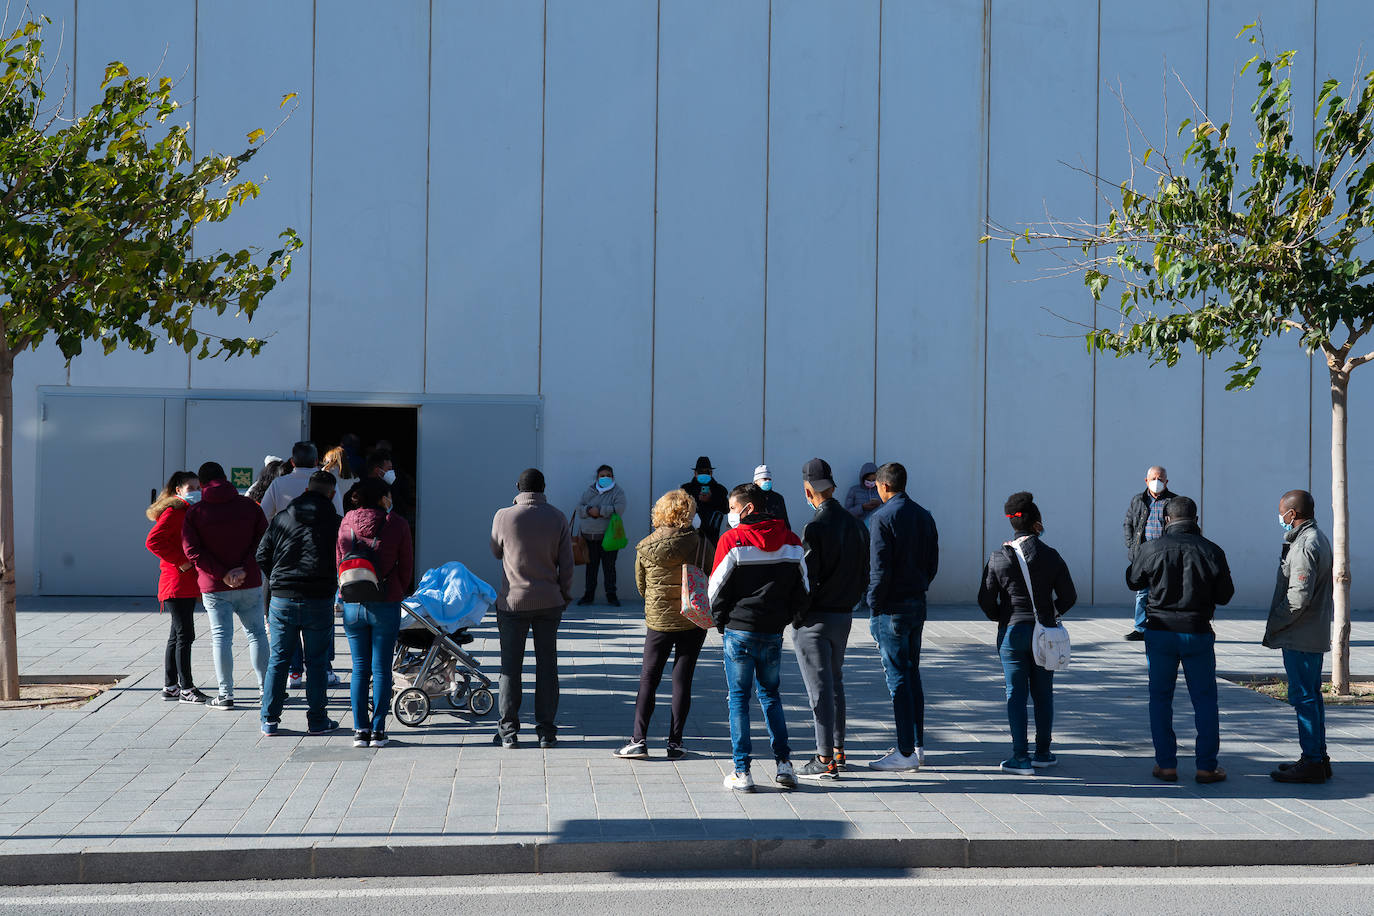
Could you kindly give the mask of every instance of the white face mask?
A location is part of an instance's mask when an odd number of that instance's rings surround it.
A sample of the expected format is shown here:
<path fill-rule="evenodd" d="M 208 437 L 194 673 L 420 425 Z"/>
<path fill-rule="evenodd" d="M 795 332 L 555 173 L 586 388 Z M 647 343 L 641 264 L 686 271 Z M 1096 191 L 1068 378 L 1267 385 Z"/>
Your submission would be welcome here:
<path fill-rule="evenodd" d="M 395 483 L 396 475 L 394 469 L 384 472 L 381 479 L 389 485 Z"/>
<path fill-rule="evenodd" d="M 1160 479 L 1155 479 L 1147 482 L 1147 486 L 1152 494 L 1157 495 L 1161 494 L 1166 489 L 1166 484 L 1164 480 Z"/>
<path fill-rule="evenodd" d="M 739 513 L 734 511 L 728 513 L 727 518 L 728 524 L 733 528 L 738 526 L 741 521 L 741 517 Z"/>
<path fill-rule="evenodd" d="M 196 490 L 185 493 L 181 496 L 187 503 L 193 505 L 199 502 L 201 498 L 201 491 Z"/>

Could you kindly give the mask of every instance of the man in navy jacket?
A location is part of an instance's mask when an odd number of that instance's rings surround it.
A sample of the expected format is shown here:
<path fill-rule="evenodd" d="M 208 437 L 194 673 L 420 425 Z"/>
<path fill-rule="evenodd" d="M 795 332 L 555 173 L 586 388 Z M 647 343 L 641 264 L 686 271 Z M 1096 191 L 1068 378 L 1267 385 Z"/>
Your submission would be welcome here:
<path fill-rule="evenodd" d="M 917 770 L 923 761 L 924 698 L 919 669 L 919 658 L 926 613 L 926 592 L 938 569 L 938 534 L 932 514 L 906 495 L 907 471 L 900 463 L 885 463 L 877 472 L 877 491 L 884 504 L 869 517 L 870 567 L 867 602 L 871 610 L 870 631 L 877 642 L 893 706 L 898 746 L 870 765 L 875 769 L 900 771 Z"/>

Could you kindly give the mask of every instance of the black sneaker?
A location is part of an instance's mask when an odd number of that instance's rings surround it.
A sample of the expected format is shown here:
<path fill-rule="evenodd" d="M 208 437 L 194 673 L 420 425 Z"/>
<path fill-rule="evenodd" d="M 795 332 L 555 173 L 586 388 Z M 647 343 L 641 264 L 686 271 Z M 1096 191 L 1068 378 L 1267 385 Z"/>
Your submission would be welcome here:
<path fill-rule="evenodd" d="M 621 603 L 617 597 L 612 596 L 607 598 L 607 602 L 610 606 L 615 607 L 621 607 Z"/>
<path fill-rule="evenodd" d="M 805 779 L 828 780 L 837 780 L 840 775 L 834 758 L 827 762 L 822 762 L 819 756 L 815 756 L 795 772 L 797 777 Z"/>
<path fill-rule="evenodd" d="M 162 689 L 162 698 L 166 701 L 176 701 L 179 699 L 181 692 L 179 687 L 175 686 L 167 686 Z"/>
<path fill-rule="evenodd" d="M 1281 783 L 1323 784 L 1328 779 L 1325 762 L 1305 759 L 1286 769 L 1279 769 L 1270 773 L 1271 779 Z"/>
<path fill-rule="evenodd" d="M 646 743 L 642 741 L 632 741 L 615 752 L 615 756 L 625 759 L 645 759 L 649 757 Z"/>
<path fill-rule="evenodd" d="M 1128 641 L 1143 641 L 1145 637 L 1143 632 L 1134 629 L 1125 635 L 1124 639 Z"/>
<path fill-rule="evenodd" d="M 205 704 L 209 701 L 209 697 L 195 688 L 179 691 L 179 702 L 186 704 Z"/>
<path fill-rule="evenodd" d="M 389 743 L 389 739 L 385 732 L 379 731 L 375 731 L 371 733 L 370 747 L 377 748 L 385 747 Z"/>
<path fill-rule="evenodd" d="M 234 709 L 234 702 L 233 698 L 222 695 L 209 700 L 206 704 L 207 708 L 219 711 L 231 710 Z"/>
<path fill-rule="evenodd" d="M 593 597 L 585 596 L 577 601 L 577 606 L 589 606 L 593 604 Z"/>
<path fill-rule="evenodd" d="M 518 736 L 514 734 L 502 736 L 499 732 L 493 736 L 493 743 L 505 749 L 516 749 L 519 745 Z"/>
<path fill-rule="evenodd" d="M 1331 765 L 1331 760 L 1329 755 L 1324 755 L 1323 760 L 1324 771 L 1327 779 L 1331 779 L 1333 775 Z M 1302 761 L 1301 757 L 1299 760 L 1289 763 L 1281 763 L 1277 766 L 1278 771 L 1286 771 L 1298 766 Z"/>
<path fill-rule="evenodd" d="M 557 745 L 557 738 L 554 736 L 540 736 L 538 741 L 540 749 L 551 749 Z"/>
<path fill-rule="evenodd" d="M 334 720 L 327 719 L 320 728 L 310 728 L 307 733 L 310 736 L 316 736 L 325 735 L 333 732 L 339 727 L 339 723 Z"/>
<path fill-rule="evenodd" d="M 687 753 L 683 745 L 679 743 L 669 742 L 666 747 L 666 755 L 669 760 L 678 760 L 686 757 Z"/>
<path fill-rule="evenodd" d="M 367 730 L 354 730 L 353 746 L 356 748 L 364 748 L 369 746 L 371 739 L 371 733 Z"/>

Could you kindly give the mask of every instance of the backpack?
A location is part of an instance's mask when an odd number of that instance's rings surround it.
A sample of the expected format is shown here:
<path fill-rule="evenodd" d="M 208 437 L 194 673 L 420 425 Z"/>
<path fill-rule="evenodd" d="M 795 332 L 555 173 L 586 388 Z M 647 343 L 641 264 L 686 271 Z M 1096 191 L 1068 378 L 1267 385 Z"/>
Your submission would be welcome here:
<path fill-rule="evenodd" d="M 350 545 L 338 568 L 340 599 L 347 603 L 360 603 L 379 602 L 383 600 L 377 568 L 377 551 L 381 545 L 379 541 L 374 545 L 365 539 L 359 539 L 355 531 L 350 528 Z"/>

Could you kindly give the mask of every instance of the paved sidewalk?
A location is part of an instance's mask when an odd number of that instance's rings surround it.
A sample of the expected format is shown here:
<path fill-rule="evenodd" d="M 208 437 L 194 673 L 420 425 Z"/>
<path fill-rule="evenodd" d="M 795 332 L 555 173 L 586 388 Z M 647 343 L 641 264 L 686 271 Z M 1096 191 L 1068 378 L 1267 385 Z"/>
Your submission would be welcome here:
<path fill-rule="evenodd" d="M 611 757 L 630 729 L 643 634 L 641 606 L 570 608 L 560 634 L 563 683 L 558 748 L 503 750 L 491 744 L 495 712 L 478 721 L 437 714 L 417 730 L 392 723 L 392 746 L 378 751 L 351 748 L 347 687 L 330 691 L 331 714 L 345 726 L 332 737 L 305 737 L 303 695 L 294 691 L 277 738 L 259 736 L 254 679 L 237 633 L 238 709 L 227 713 L 164 702 L 159 694 L 166 622 L 150 599 L 48 599 L 23 601 L 19 618 L 21 667 L 26 674 L 127 674 L 116 689 L 82 710 L 0 712 L 0 883 L 44 879 L 95 880 L 100 876 L 217 877 L 446 871 L 668 868 L 822 862 L 829 864 L 1135 864 L 1218 861 L 1374 861 L 1374 709 L 1327 707 L 1328 735 L 1337 778 L 1323 786 L 1280 786 L 1266 774 L 1298 753 L 1292 709 L 1233 684 L 1221 683 L 1222 764 L 1232 774 L 1226 784 L 1196 786 L 1186 755 L 1174 786 L 1152 780 L 1143 648 L 1121 640 L 1129 621 L 1127 608 L 1077 608 L 1068 621 L 1074 641 L 1074 665 L 1055 679 L 1057 768 L 1032 778 L 1001 774 L 996 766 L 1009 753 L 1001 672 L 992 644 L 994 628 L 974 607 L 936 607 L 929 613 L 922 667 L 927 699 L 927 766 L 917 774 L 884 774 L 861 766 L 892 746 L 891 709 L 866 621 L 855 621 L 846 668 L 851 771 L 839 783 L 776 791 L 760 713 L 754 709 L 757 794 L 740 796 L 721 788 L 730 753 L 719 636 L 711 632 L 699 666 L 687 741 L 692 756 L 673 764 L 661 755 L 667 724 L 667 680 L 652 724 L 651 761 L 628 762 Z M 1281 672 L 1279 654 L 1259 647 L 1263 614 L 1224 610 L 1218 625 L 1219 668 L 1225 672 Z M 804 692 L 789 644 L 784 656 L 783 689 L 796 763 L 814 751 Z M 200 614 L 194 660 L 199 685 L 213 692 L 208 624 Z M 489 618 L 472 646 L 488 675 L 497 673 L 495 628 Z M 1356 618 L 1355 673 L 1374 674 L 1374 643 Z M 1190 752 L 1191 711 L 1181 681 L 1175 711 L 1184 756 Z M 338 668 L 347 677 L 348 649 L 340 632 Z"/>

